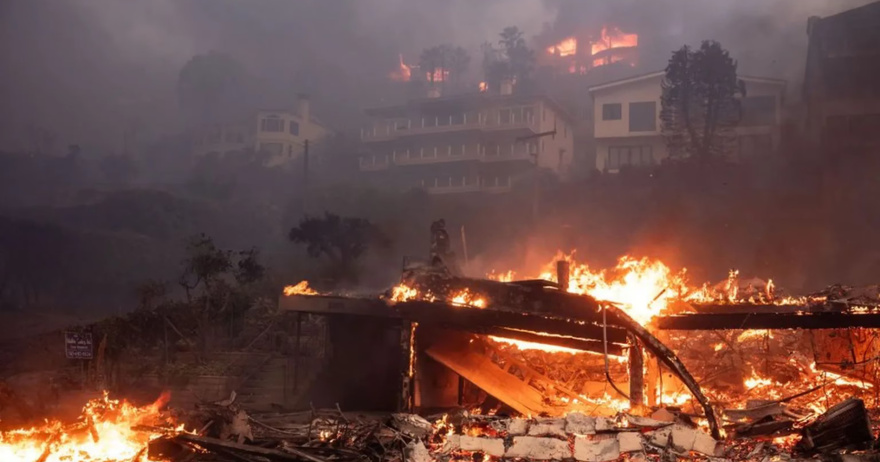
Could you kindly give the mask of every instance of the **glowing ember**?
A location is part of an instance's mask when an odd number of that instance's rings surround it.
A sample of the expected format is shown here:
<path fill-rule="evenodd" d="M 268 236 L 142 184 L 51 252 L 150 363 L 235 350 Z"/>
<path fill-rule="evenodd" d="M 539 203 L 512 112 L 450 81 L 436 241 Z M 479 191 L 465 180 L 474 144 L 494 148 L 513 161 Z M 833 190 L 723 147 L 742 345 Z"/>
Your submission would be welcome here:
<path fill-rule="evenodd" d="M 563 56 L 562 57 L 574 55 L 577 53 L 577 39 L 574 37 L 568 37 L 557 44 L 553 46 L 547 48 L 547 52 L 553 55 Z"/>
<path fill-rule="evenodd" d="M 399 55 L 399 68 L 389 74 L 389 79 L 400 82 L 407 82 L 411 80 L 412 71 L 410 66 L 404 63 L 402 54 Z"/>
<path fill-rule="evenodd" d="M 168 395 L 164 395 L 151 405 L 139 408 L 124 401 L 111 400 L 105 391 L 103 398 L 92 400 L 84 407 L 80 424 L 66 426 L 56 421 L 51 421 L 40 427 L 7 431 L 0 433 L 0 460 L 13 462 L 18 461 L 72 462 L 105 462 L 139 460 L 138 456 L 144 452 L 148 442 L 161 435 L 134 431 L 131 427 L 139 425 L 154 425 L 160 421 L 159 411 L 167 403 Z M 181 426 L 177 431 L 183 431 Z"/>
<path fill-rule="evenodd" d="M 484 92 L 488 91 L 488 84 L 485 82 L 479 82 L 478 88 L 480 92 Z"/>
<path fill-rule="evenodd" d="M 300 295 L 316 295 L 319 293 L 309 287 L 307 281 L 302 281 L 295 285 L 289 285 L 284 288 L 283 292 L 285 296 Z"/>
<path fill-rule="evenodd" d="M 564 347 L 531 342 L 495 336 L 490 336 L 490 338 L 495 341 L 515 346 L 521 350 L 535 350 L 553 353 L 567 353 L 572 354 L 583 353 L 582 351 Z"/>

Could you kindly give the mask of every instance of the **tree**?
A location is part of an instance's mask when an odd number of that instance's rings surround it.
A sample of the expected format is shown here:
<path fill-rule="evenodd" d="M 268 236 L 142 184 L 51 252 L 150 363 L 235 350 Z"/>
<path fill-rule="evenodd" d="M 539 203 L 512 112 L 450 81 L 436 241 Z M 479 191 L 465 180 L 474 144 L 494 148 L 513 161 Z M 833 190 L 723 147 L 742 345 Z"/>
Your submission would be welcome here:
<path fill-rule="evenodd" d="M 387 238 L 368 220 L 360 218 L 342 217 L 328 212 L 322 217 L 307 217 L 300 221 L 299 226 L 290 230 L 289 239 L 293 242 L 306 245 L 307 253 L 313 258 L 326 257 L 331 261 L 333 277 L 338 280 L 355 281 L 356 277 L 355 271 L 357 262 L 365 253 L 372 244 L 382 247 L 387 246 Z"/>
<path fill-rule="evenodd" d="M 419 69 L 426 74 L 427 79 L 433 85 L 439 77 L 441 84 L 451 83 L 460 84 L 464 74 L 469 66 L 470 62 L 470 57 L 466 50 L 460 46 L 456 47 L 448 44 L 444 44 L 424 49 L 419 57 Z"/>
<path fill-rule="evenodd" d="M 661 129 L 671 156 L 690 159 L 703 165 L 713 159 L 721 159 L 731 151 L 735 141 L 734 129 L 740 118 L 740 105 L 737 95 L 745 96 L 745 85 L 737 79 L 737 64 L 717 41 L 704 41 L 698 51 L 685 46 L 674 52 L 668 64 L 662 85 L 661 110 Z"/>
<path fill-rule="evenodd" d="M 535 52 L 528 47 L 523 33 L 517 26 L 508 26 L 499 35 L 498 47 L 490 43 L 483 44 L 483 62 L 484 78 L 489 88 L 498 89 L 502 81 L 509 80 L 520 85 L 530 80 L 535 64 Z"/>
<path fill-rule="evenodd" d="M 196 123 L 203 124 L 219 122 L 230 116 L 234 116 L 243 108 L 245 89 L 245 72 L 243 66 L 228 54 L 215 52 L 193 56 L 183 67 L 179 73 L 177 89 L 179 104 Z"/>

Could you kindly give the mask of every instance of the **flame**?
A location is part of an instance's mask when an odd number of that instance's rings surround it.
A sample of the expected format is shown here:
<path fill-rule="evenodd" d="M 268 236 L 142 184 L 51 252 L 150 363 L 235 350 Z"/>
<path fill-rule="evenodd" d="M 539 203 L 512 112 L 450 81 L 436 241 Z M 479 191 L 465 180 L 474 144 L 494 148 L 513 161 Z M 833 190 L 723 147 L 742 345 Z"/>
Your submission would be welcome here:
<path fill-rule="evenodd" d="M 283 292 L 285 296 L 300 295 L 318 295 L 318 292 L 312 289 L 308 286 L 308 282 L 304 280 L 300 282 L 295 285 L 289 285 L 284 288 Z"/>
<path fill-rule="evenodd" d="M 431 72 L 429 71 L 425 73 L 426 79 L 430 82 L 441 82 L 448 81 L 450 72 L 446 69 L 442 68 L 438 68 Z"/>
<path fill-rule="evenodd" d="M 570 262 L 570 276 L 568 292 L 589 295 L 597 299 L 620 304 L 622 309 L 635 320 L 644 325 L 648 324 L 652 318 L 664 312 L 669 301 L 678 295 L 681 288 L 685 287 L 685 270 L 675 274 L 662 262 L 646 258 L 638 259 L 627 256 L 621 257 L 610 273 L 604 270 L 592 271 L 587 264 L 577 264 L 572 255 L 560 256 Z M 556 281 L 555 268 L 556 258 L 539 278 Z"/>
<path fill-rule="evenodd" d="M 392 295 L 391 300 L 397 302 L 403 302 L 416 299 L 419 294 L 417 290 L 408 286 L 404 284 L 399 284 L 392 289 Z"/>
<path fill-rule="evenodd" d="M 557 55 L 562 57 L 574 55 L 577 53 L 577 39 L 574 37 L 568 37 L 563 40 L 557 44 L 547 48 L 547 52 L 552 55 Z"/>
<path fill-rule="evenodd" d="M 161 424 L 160 409 L 167 403 L 168 395 L 164 394 L 153 404 L 143 407 L 136 407 L 125 401 L 111 400 L 106 390 L 102 397 L 90 401 L 84 406 L 79 423 L 65 426 L 60 421 L 47 421 L 44 426 L 0 432 L 0 460 L 13 462 L 41 460 L 45 462 L 99 462 L 141 460 L 139 456 L 144 453 L 148 442 L 158 437 L 162 433 L 141 432 L 132 430 L 132 426 Z M 176 431 L 184 431 L 181 425 Z"/>
<path fill-rule="evenodd" d="M 486 304 L 486 300 L 485 299 L 470 293 L 468 289 L 464 289 L 452 297 L 452 304 L 468 306 L 480 308 L 485 308 Z"/>
<path fill-rule="evenodd" d="M 627 34 L 622 32 L 619 28 L 612 26 L 610 27 L 606 26 L 601 29 L 600 37 L 596 40 L 591 42 L 591 54 L 594 55 L 610 49 L 619 48 L 635 47 L 638 46 L 638 34 Z"/>
<path fill-rule="evenodd" d="M 489 336 L 489 338 L 497 342 L 504 343 L 515 346 L 521 350 L 535 350 L 553 353 L 563 353 L 576 354 L 583 353 L 582 351 L 570 348 L 558 346 L 519 340 L 495 336 Z"/>
<path fill-rule="evenodd" d="M 478 88 L 480 92 L 484 92 L 488 91 L 488 86 L 487 82 L 483 81 L 481 82 L 479 82 Z"/>
<path fill-rule="evenodd" d="M 411 67 L 404 63 L 402 54 L 399 54 L 399 65 L 398 69 L 394 70 L 389 75 L 389 79 L 400 82 L 407 82 L 411 80 L 412 71 Z"/>

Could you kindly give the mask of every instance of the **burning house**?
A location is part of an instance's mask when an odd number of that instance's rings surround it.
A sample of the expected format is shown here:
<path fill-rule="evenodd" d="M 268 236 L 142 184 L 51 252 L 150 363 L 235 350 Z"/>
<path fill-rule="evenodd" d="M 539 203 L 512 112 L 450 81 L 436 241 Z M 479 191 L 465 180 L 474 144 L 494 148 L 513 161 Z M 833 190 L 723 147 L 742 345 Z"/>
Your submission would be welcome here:
<path fill-rule="evenodd" d="M 561 178 L 566 175 L 572 161 L 573 139 L 571 117 L 552 99 L 544 96 L 514 94 L 509 82 L 500 94 L 475 93 L 441 97 L 439 87 L 431 86 L 428 98 L 414 99 L 402 105 L 372 108 L 366 111 L 371 120 L 370 126 L 361 132 L 364 152 L 360 160 L 360 170 L 385 184 L 402 189 L 421 188 L 432 194 L 467 193 L 506 193 L 518 180 L 529 177 L 539 169 L 550 171 Z"/>
<path fill-rule="evenodd" d="M 541 62 L 568 73 L 573 74 L 585 74 L 595 68 L 616 63 L 622 63 L 634 68 L 638 63 L 638 55 L 639 35 L 634 33 L 626 33 L 616 26 L 603 26 L 598 34 L 581 34 L 569 36 L 554 44 L 546 47 L 545 53 L 541 54 Z"/>

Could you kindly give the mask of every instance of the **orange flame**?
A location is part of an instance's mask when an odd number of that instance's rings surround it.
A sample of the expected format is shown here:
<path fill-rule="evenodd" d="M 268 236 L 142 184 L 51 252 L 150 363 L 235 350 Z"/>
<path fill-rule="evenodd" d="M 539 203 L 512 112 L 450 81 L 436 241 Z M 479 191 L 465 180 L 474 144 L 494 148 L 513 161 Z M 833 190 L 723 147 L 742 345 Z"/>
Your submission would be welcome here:
<path fill-rule="evenodd" d="M 0 432 L 0 460 L 13 462 L 41 460 L 48 462 L 76 461 L 81 462 L 96 462 L 137 460 L 138 455 L 143 453 L 148 442 L 162 434 L 134 431 L 131 427 L 139 425 L 154 425 L 161 422 L 159 411 L 167 402 L 169 396 L 165 393 L 153 404 L 143 407 L 136 407 L 127 402 L 110 399 L 106 391 L 103 397 L 89 401 L 83 409 L 80 423 L 66 426 L 57 421 L 48 421 L 41 427 Z M 176 431 L 184 431 L 181 425 Z"/>
<path fill-rule="evenodd" d="M 602 28 L 600 36 L 596 41 L 591 42 L 591 54 L 595 55 L 609 49 L 634 47 L 638 46 L 638 34 L 629 34 L 623 33 L 619 28 L 606 26 Z"/>
<path fill-rule="evenodd" d="M 389 79 L 400 82 L 407 82 L 411 80 L 411 76 L 412 72 L 411 67 L 404 63 L 402 54 L 399 54 L 399 68 L 393 71 L 389 75 Z"/>
<path fill-rule="evenodd" d="M 574 37 L 568 37 L 563 40 L 557 44 L 547 48 L 547 52 L 552 55 L 557 55 L 562 57 L 574 55 L 577 53 L 577 39 Z"/>
<path fill-rule="evenodd" d="M 441 82 L 448 81 L 450 72 L 446 69 L 442 68 L 438 68 L 431 72 L 425 72 L 426 78 L 429 82 Z"/>
<path fill-rule="evenodd" d="M 283 292 L 285 296 L 300 295 L 318 295 L 318 292 L 310 288 L 307 281 L 302 281 L 294 285 L 289 285 L 284 288 Z"/>

